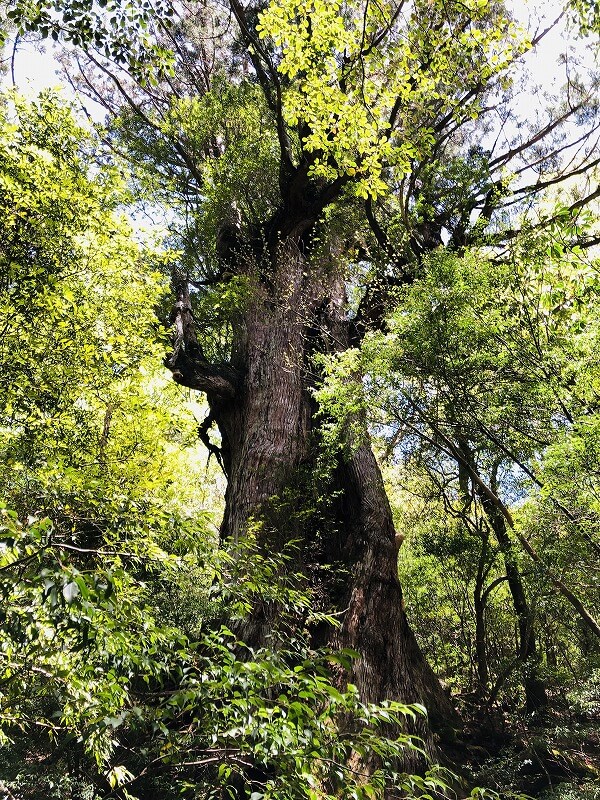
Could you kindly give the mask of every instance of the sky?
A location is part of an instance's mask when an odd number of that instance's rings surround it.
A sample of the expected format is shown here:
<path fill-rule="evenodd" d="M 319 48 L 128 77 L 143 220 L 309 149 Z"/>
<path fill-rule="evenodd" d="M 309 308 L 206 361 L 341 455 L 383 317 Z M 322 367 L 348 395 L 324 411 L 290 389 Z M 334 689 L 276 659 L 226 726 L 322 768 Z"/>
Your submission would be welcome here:
<path fill-rule="evenodd" d="M 67 97 L 72 98 L 74 94 L 71 88 L 60 75 L 60 66 L 54 55 L 55 50 L 52 44 L 44 45 L 37 45 L 27 42 L 20 42 L 11 60 L 11 65 L 7 74 L 4 79 L 4 84 L 12 85 L 14 80 L 14 84 L 25 96 L 34 97 L 41 91 L 48 88 L 59 89 Z M 106 111 L 98 104 L 84 97 L 81 101 L 90 117 L 95 121 L 103 121 Z"/>

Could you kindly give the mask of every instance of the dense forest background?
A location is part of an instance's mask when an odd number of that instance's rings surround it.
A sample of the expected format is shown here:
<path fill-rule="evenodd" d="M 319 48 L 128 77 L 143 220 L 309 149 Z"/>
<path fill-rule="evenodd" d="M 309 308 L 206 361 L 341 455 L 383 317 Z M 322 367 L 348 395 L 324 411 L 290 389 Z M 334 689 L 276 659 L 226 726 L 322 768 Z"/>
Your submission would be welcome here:
<path fill-rule="evenodd" d="M 252 800 L 535 797 L 544 800 L 600 799 L 600 303 L 598 6 L 582 0 L 524 11 L 489 0 L 198 2 L 4 0 L 0 8 L 6 88 L 20 42 L 55 41 L 68 94 L 48 90 L 29 100 L 8 87 L 0 97 L 0 793 L 11 800 L 223 798 Z M 104 122 L 92 123 L 80 109 L 89 99 L 104 109 Z"/>

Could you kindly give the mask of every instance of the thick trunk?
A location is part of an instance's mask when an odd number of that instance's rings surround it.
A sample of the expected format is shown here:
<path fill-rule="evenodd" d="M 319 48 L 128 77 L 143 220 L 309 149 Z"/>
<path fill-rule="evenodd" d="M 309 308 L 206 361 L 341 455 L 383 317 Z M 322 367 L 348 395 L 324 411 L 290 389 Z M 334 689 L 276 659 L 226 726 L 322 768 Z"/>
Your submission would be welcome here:
<path fill-rule="evenodd" d="M 331 527 L 326 530 L 309 522 L 298 493 L 298 475 L 309 473 L 315 462 L 316 421 L 314 400 L 311 396 L 310 355 L 320 348 L 339 349 L 344 327 L 340 290 L 344 281 L 326 273 L 318 275 L 308 267 L 298 247 L 288 241 L 277 245 L 271 258 L 268 285 L 257 279 L 255 292 L 238 326 L 232 361 L 232 391 L 206 387 L 212 415 L 221 430 L 223 459 L 228 478 L 225 512 L 221 532 L 223 537 L 237 542 L 255 525 L 260 545 L 271 552 L 279 550 L 290 539 L 300 540 L 305 572 L 312 570 L 315 584 L 323 590 L 322 565 L 341 563 L 347 568 L 335 582 L 337 590 L 325 592 L 342 622 L 339 631 L 315 631 L 318 641 L 349 647 L 359 652 L 350 679 L 356 684 L 364 701 L 375 702 L 390 699 L 426 705 L 436 726 L 453 723 L 455 710 L 423 656 L 406 619 L 397 572 L 397 553 L 392 515 L 377 462 L 366 439 L 341 459 L 328 484 L 318 486 L 319 495 L 333 497 Z M 263 609 L 239 633 L 253 644 L 263 642 L 270 624 Z M 181 356 L 171 360 L 170 368 L 196 375 Z M 418 730 L 433 751 L 431 733 L 424 723 Z M 422 766 L 412 754 L 407 754 L 406 769 Z M 334 309 L 317 320 L 324 308 Z M 315 554 L 322 559 L 315 566 Z"/>
<path fill-rule="evenodd" d="M 353 677 L 365 702 L 376 702 L 385 699 L 396 699 L 407 703 L 420 702 L 426 706 L 433 727 L 440 730 L 456 722 L 456 713 L 448 697 L 422 654 L 407 620 L 397 570 L 398 552 L 390 507 L 379 468 L 369 443 L 365 441 L 352 453 L 342 471 L 346 524 L 349 540 L 347 545 L 351 566 L 345 615 L 336 641 L 359 652 L 360 656 L 355 665 Z"/>
<path fill-rule="evenodd" d="M 285 259 L 286 268 L 275 287 L 269 293 L 265 287 L 259 287 L 244 320 L 238 356 L 244 377 L 234 402 L 219 408 L 215 414 L 226 446 L 228 481 L 225 513 L 221 529 L 222 537 L 236 540 L 246 532 L 249 520 L 273 507 L 272 498 L 283 501 L 282 492 L 307 453 L 310 414 L 308 398 L 303 388 L 303 323 L 299 309 L 303 306 L 302 262 L 298 253 L 288 253 Z"/>
<path fill-rule="evenodd" d="M 336 588 L 324 587 L 320 575 L 312 576 L 321 596 L 326 595 L 341 619 L 340 630 L 316 630 L 316 643 L 351 648 L 359 653 L 349 679 L 358 687 L 362 701 L 375 703 L 387 699 L 423 704 L 427 708 L 431 725 L 436 730 L 450 729 L 458 720 L 452 704 L 420 650 L 405 613 L 401 588 L 397 574 L 397 551 L 391 512 L 379 468 L 369 444 L 364 443 L 339 465 L 329 491 L 337 493 L 339 514 L 333 522 L 333 530 L 324 562 L 346 567 L 345 578 L 332 581 Z M 264 379 L 252 387 L 248 405 L 263 422 L 247 426 L 238 440 L 232 444 L 232 481 L 228 490 L 223 532 L 242 536 L 252 515 L 260 519 L 259 540 L 270 550 L 281 547 L 287 538 L 303 539 L 307 562 L 313 562 L 315 548 L 312 536 L 294 520 L 294 511 L 302 513 L 302 508 L 294 509 L 284 500 L 308 442 L 307 402 L 290 376 L 278 378 L 272 386 L 265 384 Z M 271 623 L 262 606 L 257 614 L 248 620 L 238 634 L 255 645 L 263 641 Z M 434 752 L 431 730 L 427 722 L 419 720 L 407 729 L 422 737 L 429 752 Z M 418 754 L 408 752 L 404 769 L 421 769 L 424 763 Z M 287 426 L 270 425 L 264 409 L 269 409 L 274 419 L 287 420 Z M 287 514 L 277 513 L 281 503 Z M 320 530 L 319 536 L 327 536 L 327 531 Z M 325 583 L 330 577 L 325 570 Z"/>
<path fill-rule="evenodd" d="M 324 562 L 345 567 L 342 585 L 338 576 L 333 593 L 324 587 L 320 575 L 312 576 L 321 596 L 326 595 L 341 618 L 340 630 L 316 630 L 316 643 L 350 648 L 358 652 L 350 679 L 358 688 L 363 702 L 376 702 L 389 699 L 426 705 L 433 729 L 452 728 L 457 721 L 456 712 L 438 680 L 422 654 L 407 620 L 397 570 L 397 551 L 391 512 L 380 471 L 370 446 L 364 443 L 339 465 L 330 492 L 337 492 L 339 516 L 333 522 L 334 529 Z M 295 436 L 282 428 L 247 426 L 252 433 L 252 447 L 243 435 L 232 447 L 232 482 L 228 490 L 223 532 L 242 536 L 252 515 L 260 519 L 259 540 L 270 550 L 283 546 L 285 539 L 303 539 L 307 562 L 313 562 L 315 551 L 313 537 L 294 520 L 294 510 L 302 518 L 302 508 L 292 509 L 285 498 L 307 442 L 307 403 L 294 386 L 281 379 L 274 386 L 254 385 L 251 406 L 253 410 L 269 408 L 276 417 L 286 418 Z M 257 614 L 246 622 L 239 635 L 257 645 L 269 631 L 270 621 L 262 606 Z M 423 721 L 410 729 L 424 738 L 428 751 L 433 752 L 431 731 Z M 423 767 L 419 756 L 407 753 L 406 769 Z M 297 401 L 294 417 L 291 406 L 291 397 Z M 284 514 L 277 512 L 280 504 L 287 510 Z M 244 504 L 242 512 L 236 504 L 241 499 Z M 239 459 L 239 473 L 235 473 L 235 463 Z M 319 536 L 327 536 L 327 531 L 320 530 Z"/>

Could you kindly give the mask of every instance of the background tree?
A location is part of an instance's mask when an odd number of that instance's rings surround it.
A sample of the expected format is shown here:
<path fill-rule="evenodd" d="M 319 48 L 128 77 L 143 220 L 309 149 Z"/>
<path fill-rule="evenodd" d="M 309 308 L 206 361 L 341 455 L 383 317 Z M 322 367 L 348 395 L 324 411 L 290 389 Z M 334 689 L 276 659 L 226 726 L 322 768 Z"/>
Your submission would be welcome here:
<path fill-rule="evenodd" d="M 581 250 L 566 254 L 559 241 L 573 237 L 573 230 L 557 228 L 550 234 L 521 234 L 509 264 L 487 259 L 482 251 L 460 255 L 440 252 L 428 257 L 427 271 L 401 296 L 398 313 L 389 320 L 388 333 L 368 336 L 361 351 L 369 378 L 362 401 L 386 434 L 388 455 L 414 461 L 427 476 L 425 496 L 436 497 L 451 520 L 446 521 L 446 544 L 431 524 L 419 523 L 431 538 L 433 551 L 455 556 L 470 571 L 460 584 L 473 583 L 473 618 L 478 674 L 488 677 L 482 600 L 504 581 L 509 589 L 518 623 L 517 658 L 526 665 L 523 675 L 528 709 L 534 710 L 547 702 L 537 671 L 539 634 L 532 600 L 528 598 L 522 570 L 538 573 L 532 589 L 538 599 L 556 592 L 575 609 L 593 641 L 597 634 L 597 599 L 583 576 L 596 559 L 597 528 L 589 501 L 568 503 L 555 483 L 555 494 L 545 476 L 545 462 L 575 436 L 581 447 L 578 431 L 583 424 L 588 447 L 594 447 L 591 375 L 595 370 L 597 267 Z M 322 394 L 324 402 L 337 404 L 338 413 L 345 413 L 344 386 L 347 367 L 342 360 L 338 375 Z M 572 530 L 570 566 L 560 556 L 556 523 Z M 528 513 L 522 522 L 518 506 L 540 513 L 540 499 L 557 523 L 544 516 L 535 536 Z M 493 548 L 500 550 L 505 573 L 492 572 L 489 592 L 484 583 L 494 565 Z M 590 489 L 595 483 L 592 472 L 574 472 Z M 461 547 L 479 550 L 479 561 L 471 562 Z M 351 408 L 362 399 L 356 397 L 346 400 Z M 548 533 L 537 539 L 546 524 Z"/>

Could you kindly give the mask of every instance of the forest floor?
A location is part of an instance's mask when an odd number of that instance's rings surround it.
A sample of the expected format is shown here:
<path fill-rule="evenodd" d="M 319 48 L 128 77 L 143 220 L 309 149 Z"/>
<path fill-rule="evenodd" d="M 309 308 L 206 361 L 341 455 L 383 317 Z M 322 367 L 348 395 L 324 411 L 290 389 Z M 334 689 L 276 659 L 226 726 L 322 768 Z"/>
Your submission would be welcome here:
<path fill-rule="evenodd" d="M 512 796 L 510 792 L 519 792 L 540 800 L 600 800 L 600 707 L 590 713 L 576 713 L 557 704 L 551 707 L 540 717 L 509 714 L 500 712 L 477 719 L 472 715 L 465 734 L 466 766 L 477 785 L 496 790 L 503 800 Z"/>

